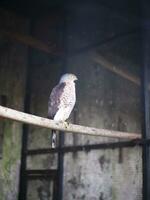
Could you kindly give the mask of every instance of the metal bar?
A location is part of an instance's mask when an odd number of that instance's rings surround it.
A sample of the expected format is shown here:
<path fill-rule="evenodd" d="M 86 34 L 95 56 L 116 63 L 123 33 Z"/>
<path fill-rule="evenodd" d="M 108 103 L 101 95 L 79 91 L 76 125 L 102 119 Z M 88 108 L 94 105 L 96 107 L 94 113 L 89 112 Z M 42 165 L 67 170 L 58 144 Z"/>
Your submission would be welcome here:
<path fill-rule="evenodd" d="M 26 154 L 30 156 L 35 155 L 47 154 L 52 153 L 58 153 L 58 149 L 59 151 L 58 147 L 56 148 L 46 148 L 36 149 L 32 149 L 27 151 Z"/>
<path fill-rule="evenodd" d="M 58 195 L 55 195 L 55 198 L 58 200 L 62 200 L 63 196 L 63 176 L 64 172 L 63 174 L 64 170 L 64 159 L 63 152 L 61 152 L 61 149 L 64 144 L 64 133 L 61 133 L 59 136 L 59 144 L 57 154 L 58 152 L 58 181 L 56 187 L 59 187 L 53 190 L 58 191 Z"/>
<path fill-rule="evenodd" d="M 35 169 L 29 170 L 31 169 L 27 170 L 26 169 L 26 173 L 27 175 L 40 174 L 48 174 L 52 175 L 58 171 L 54 169 L 37 169 L 39 170 Z"/>
<path fill-rule="evenodd" d="M 51 181 L 49 180 L 55 181 L 57 176 L 58 175 L 54 175 L 44 174 L 38 175 L 32 174 L 34 175 L 27 175 L 27 180 L 39 180 L 43 179 L 47 180 Z"/>
<path fill-rule="evenodd" d="M 150 139 L 150 105 L 149 107 L 150 99 L 150 95 L 148 90 L 150 71 L 149 72 L 150 58 L 149 54 L 150 48 L 150 39 L 149 34 L 150 36 L 150 30 L 144 30 L 143 34 L 142 32 L 143 40 L 143 57 L 144 63 L 142 70 L 142 111 L 143 115 L 142 117 L 143 121 L 142 126 L 142 136 L 144 140 Z M 150 147 L 146 145 L 144 145 L 143 148 L 142 156 L 143 164 L 143 200 L 149 200 L 150 194 Z"/>
<path fill-rule="evenodd" d="M 57 170 L 26 170 L 26 173 L 27 179 L 46 179 L 51 180 L 49 179 L 53 180 L 56 180 L 57 176 Z"/>
<path fill-rule="evenodd" d="M 28 136 L 29 128 L 28 124 L 23 124 L 23 128 L 22 143 L 21 160 L 20 176 L 19 193 L 19 200 L 26 200 L 27 198 L 27 180 L 26 171 L 27 165 L 26 154 L 28 143 Z M 31 91 L 31 81 L 32 69 L 30 65 L 31 63 L 31 50 L 29 47 L 28 52 L 28 62 L 26 78 L 25 94 L 24 105 L 24 111 L 30 113 L 30 109 Z M 30 30 L 32 33 L 33 22 L 31 22 L 30 26 Z"/>
<path fill-rule="evenodd" d="M 55 179 L 51 176 L 47 175 L 28 175 L 27 178 L 29 180 L 44 180 L 42 179 L 46 180 L 50 180 L 48 181 L 53 180 Z"/>
<path fill-rule="evenodd" d="M 64 172 L 64 155 L 62 151 L 61 153 L 61 148 L 63 148 L 64 144 L 65 136 L 64 132 L 60 132 L 59 136 L 58 157 L 58 195 L 55 194 L 54 199 L 61 200 L 63 199 L 63 188 Z M 67 34 L 67 11 L 64 5 L 63 9 L 64 13 L 63 14 L 63 39 L 62 43 L 64 50 L 63 60 L 62 65 L 62 73 L 66 73 L 67 63 L 68 50 L 67 43 L 68 43 L 67 40 L 68 35 Z"/>
<path fill-rule="evenodd" d="M 81 145 L 71 146 L 67 146 L 60 148 L 50 149 L 52 148 L 38 149 L 28 150 L 27 152 L 27 156 L 33 156 L 45 154 L 58 153 L 56 152 L 61 151 L 63 153 L 75 152 L 82 151 L 87 151 L 87 152 L 92 150 L 109 149 L 126 148 L 128 147 L 141 146 L 145 145 L 148 146 L 150 145 L 150 139 L 146 140 L 139 140 L 125 141 L 115 142 L 105 143 L 97 144 Z"/>

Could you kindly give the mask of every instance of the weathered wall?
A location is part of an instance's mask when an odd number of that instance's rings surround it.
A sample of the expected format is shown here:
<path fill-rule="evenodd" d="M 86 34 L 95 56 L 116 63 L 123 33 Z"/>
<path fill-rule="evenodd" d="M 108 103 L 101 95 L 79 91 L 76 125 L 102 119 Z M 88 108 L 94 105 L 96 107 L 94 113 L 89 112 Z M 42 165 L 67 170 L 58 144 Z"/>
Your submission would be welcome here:
<path fill-rule="evenodd" d="M 141 132 L 140 99 L 140 88 L 126 80 L 115 75 L 93 61 L 91 52 L 89 51 L 68 59 L 68 71 L 74 73 L 78 76 L 79 80 L 77 84 L 77 99 L 75 119 L 75 123 L 100 128 L 106 128 L 115 130 L 119 130 L 131 132 Z M 78 152 L 76 155 L 69 153 L 65 155 L 64 166 L 64 190 L 63 199 L 66 200 L 117 200 L 142 200 L 142 167 L 141 150 L 138 146 L 134 148 L 126 148 L 122 149 L 122 162 L 119 161 L 120 150 L 101 150 L 86 152 Z M 91 5 L 86 5 L 79 6 L 75 5 L 70 8 L 70 18 L 68 21 L 68 33 L 69 31 L 68 42 L 69 52 L 76 49 L 87 45 L 91 43 L 95 43 L 120 33 L 129 32 L 139 26 L 136 21 L 133 22 L 128 20 L 128 16 L 122 18 L 109 9 L 103 6 L 96 7 Z M 107 59 L 114 64 L 134 74 L 139 75 L 140 59 L 139 49 L 140 45 L 138 34 L 129 35 L 125 37 L 118 38 L 113 41 L 109 41 L 95 49 Z M 79 135 L 77 136 L 66 136 L 66 144 L 80 144 L 99 143 L 109 141 L 114 141 L 109 139 Z"/>
<path fill-rule="evenodd" d="M 54 59 L 54 57 L 49 54 L 46 54 L 40 51 L 32 50 L 30 58 L 30 66 L 32 67 L 31 96 L 31 108 L 30 112 L 36 115 L 47 117 L 48 101 L 49 96 L 52 89 L 58 80 L 62 71 L 62 63 Z M 33 28 L 33 35 L 40 40 L 47 44 L 55 44 L 58 49 L 62 42 L 61 23 L 57 23 L 57 19 L 54 23 L 52 16 L 45 16 L 35 21 Z M 48 180 L 40 179 L 42 180 L 29 180 L 28 183 L 28 193 L 27 191 L 28 200 L 37 200 L 37 199 L 41 200 L 45 199 L 52 200 L 52 189 L 53 185 L 52 181 Z M 38 128 L 31 126 L 29 132 L 28 149 L 49 148 L 51 143 L 50 140 L 50 135 L 51 131 L 47 129 Z M 29 156 L 27 164 L 28 169 L 57 169 L 57 155 L 51 154 L 49 155 L 45 155 Z"/>
<path fill-rule="evenodd" d="M 140 89 L 128 81 L 121 78 L 111 73 L 93 61 L 91 51 L 85 52 L 68 59 L 67 72 L 73 72 L 78 76 L 79 80 L 77 84 L 77 102 L 75 110 L 71 117 L 72 121 L 78 124 L 86 125 L 101 128 L 105 128 L 133 132 L 140 132 L 141 127 L 140 114 Z M 69 153 L 64 156 L 64 185 L 63 200 L 126 200 L 141 200 L 142 180 L 142 169 L 141 150 L 138 146 L 134 148 L 125 148 L 121 150 L 98 150 L 87 152 L 79 152 L 75 154 Z M 70 52 L 94 43 L 96 44 L 105 39 L 119 33 L 129 32 L 138 27 L 137 21 L 130 16 L 122 17 L 104 6 L 80 5 L 74 4 L 69 7 L 68 26 L 68 35 L 66 44 Z M 21 45 L 15 42 L 9 41 L 0 36 L 0 95 L 5 95 L 7 98 L 7 106 L 23 111 L 23 105 L 27 60 L 27 47 Z M 2 158 L 0 161 L 0 200 L 17 200 L 20 161 L 20 156 L 22 125 L 15 122 L 4 121 L 4 140 Z M 31 113 L 46 117 L 47 115 L 47 103 L 50 91 L 58 80 L 62 71 L 62 66 L 61 62 L 54 60 L 50 55 L 34 50 L 30 56 L 30 65 L 32 69 L 31 102 Z M 97 47 L 99 53 L 104 55 L 109 60 L 120 67 L 129 71 L 134 74 L 139 75 L 140 60 L 139 51 L 139 38 L 138 34 L 132 34 Z M 34 35 L 48 44 L 56 43 L 57 45 L 62 43 L 62 24 L 57 24 L 51 23 L 50 18 L 47 16 L 34 24 Z M 41 180 L 37 181 L 33 180 L 28 182 L 28 200 L 34 200 L 51 199 L 52 195 L 52 182 Z M 10 13 L 5 12 L 1 11 L 0 26 L 24 33 L 28 33 L 28 24 L 27 20 Z M 30 127 L 28 149 L 50 147 L 49 134 L 49 130 Z M 45 156 L 30 156 L 28 160 L 28 169 L 56 169 L 57 159 L 56 155 L 47 155 Z M 75 136 L 71 134 L 65 136 L 65 144 L 70 145 L 100 143 L 115 140 L 79 135 Z M 122 161 L 119 160 L 121 151 L 122 157 Z"/>
<path fill-rule="evenodd" d="M 142 166 L 141 151 L 139 147 L 134 148 L 124 148 L 122 151 L 122 163 L 119 162 L 119 150 L 101 150 L 86 152 L 79 152 L 75 155 L 70 153 L 65 155 L 64 168 L 64 200 L 77 199 L 96 200 L 100 199 L 103 200 L 107 199 L 108 200 L 126 200 L 127 198 L 130 200 L 141 200 L 142 182 Z M 78 58 L 78 64 L 74 61 L 68 66 L 72 66 L 72 72 L 76 73 L 79 77 L 77 93 L 76 118 L 76 123 L 79 124 L 91 126 L 99 128 L 105 128 L 117 130 L 121 127 L 122 131 L 140 132 L 140 106 L 139 97 L 140 99 L 138 88 L 127 81 L 119 78 L 97 65 L 94 67 L 86 55 Z M 100 143 L 105 142 L 110 140 L 94 137 L 78 135 L 79 136 L 66 136 L 66 144 L 70 144 L 75 145 L 79 144 Z"/>
<path fill-rule="evenodd" d="M 68 59 L 67 72 L 73 72 L 78 76 L 79 80 L 77 84 L 77 102 L 75 110 L 71 118 L 75 123 L 89 126 L 140 133 L 141 129 L 140 102 L 140 89 L 136 86 L 128 81 L 119 77 L 103 68 L 92 60 L 91 52 L 86 52 Z M 64 170 L 63 199 L 66 200 L 127 200 L 141 200 L 142 182 L 142 169 L 141 150 L 138 146 L 134 148 L 125 148 L 121 150 L 101 150 L 86 152 L 79 152 L 75 154 L 67 153 L 64 158 Z M 95 44 L 119 33 L 129 32 L 138 27 L 138 23 L 130 16 L 122 17 L 104 6 L 94 7 L 96 6 L 75 5 L 71 5 L 68 18 L 68 39 L 66 44 L 69 48 L 69 52 L 93 43 Z M 32 78 L 31 113 L 43 116 L 47 116 L 47 102 L 50 91 L 57 81 L 61 73 L 61 64 L 57 64 L 47 55 L 35 52 L 31 60 L 33 69 Z M 102 54 L 109 60 L 120 67 L 129 71 L 134 74 L 139 75 L 140 60 L 139 51 L 139 39 L 138 34 L 132 34 L 97 47 L 98 52 Z M 51 199 L 51 183 L 41 180 L 39 181 L 31 180 L 28 186 L 28 200 L 47 199 Z M 36 148 L 49 147 L 49 131 L 33 127 L 30 129 L 29 142 L 29 148 Z M 33 169 L 39 169 L 56 168 L 56 157 L 52 155 L 47 156 L 30 156 L 28 160 L 28 168 Z M 48 23 L 47 19 L 42 19 L 37 25 L 38 29 L 35 31 L 35 35 L 44 40 L 44 42 L 57 41 L 55 33 L 56 29 Z M 115 140 L 79 135 L 75 136 L 66 134 L 65 141 L 65 145 L 70 145 L 100 143 Z M 122 156 L 122 162 L 119 159 L 121 151 Z"/>
<path fill-rule="evenodd" d="M 23 110 L 23 106 L 25 90 L 26 69 L 27 65 L 27 47 L 24 46 L 15 42 L 11 41 L 0 35 L 0 95 L 6 96 L 7 106 L 19 110 Z M 3 132 L 4 134 L 2 150 L 2 159 L 0 159 L 0 200 L 17 200 L 20 165 L 21 142 L 22 130 L 22 125 L 19 123 L 9 121 L 0 119 L 4 126 Z M 28 29 L 28 24 L 27 20 L 17 16 L 10 12 L 5 11 L 0 8 L 0 28 L 6 28 L 9 30 L 17 31 L 23 33 L 27 33 Z"/>

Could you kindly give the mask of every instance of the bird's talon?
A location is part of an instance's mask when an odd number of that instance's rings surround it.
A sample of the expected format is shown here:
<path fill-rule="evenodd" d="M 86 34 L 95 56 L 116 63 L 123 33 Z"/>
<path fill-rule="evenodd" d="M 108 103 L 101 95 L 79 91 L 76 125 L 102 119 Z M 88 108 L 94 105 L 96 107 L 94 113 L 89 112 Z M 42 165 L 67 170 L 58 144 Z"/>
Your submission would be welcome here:
<path fill-rule="evenodd" d="M 64 122 L 65 129 L 66 128 L 70 127 L 69 126 L 69 123 L 68 122 Z"/>

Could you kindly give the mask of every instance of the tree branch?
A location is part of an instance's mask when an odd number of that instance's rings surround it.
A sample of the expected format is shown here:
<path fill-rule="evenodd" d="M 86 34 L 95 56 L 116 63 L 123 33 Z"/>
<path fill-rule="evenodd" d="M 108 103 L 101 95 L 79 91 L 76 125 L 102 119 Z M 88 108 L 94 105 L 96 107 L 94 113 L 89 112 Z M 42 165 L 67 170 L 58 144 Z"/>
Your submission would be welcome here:
<path fill-rule="evenodd" d="M 29 114 L 14 110 L 6 107 L 0 106 L 0 117 L 9 119 L 20 122 L 33 125 L 40 127 L 52 129 L 62 131 L 69 133 L 78 133 L 86 135 L 97 136 L 114 138 L 131 139 L 137 139 L 141 138 L 141 134 L 124 132 L 109 130 L 105 129 L 101 129 L 90 127 L 82 126 L 78 125 L 70 124 L 66 127 L 66 125 L 65 124 L 61 122 L 57 122 L 53 120 L 50 120 L 46 118 L 44 118 Z"/>

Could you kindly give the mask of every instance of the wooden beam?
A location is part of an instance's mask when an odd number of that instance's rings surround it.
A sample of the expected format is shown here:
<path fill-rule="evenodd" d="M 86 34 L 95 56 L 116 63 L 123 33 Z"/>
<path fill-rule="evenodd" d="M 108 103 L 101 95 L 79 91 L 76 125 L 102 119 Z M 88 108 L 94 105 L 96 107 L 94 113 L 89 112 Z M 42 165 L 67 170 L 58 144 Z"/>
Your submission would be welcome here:
<path fill-rule="evenodd" d="M 62 52 L 61 51 L 61 50 L 56 49 L 53 47 L 51 47 L 47 45 L 41 41 L 35 38 L 28 35 L 26 35 L 19 33 L 6 30 L 1 29 L 0 31 L 0 35 L 1 34 L 10 39 L 14 41 L 14 40 L 18 42 L 31 47 L 35 49 L 37 49 L 46 53 L 50 54 L 54 56 L 60 56 Z"/>
<path fill-rule="evenodd" d="M 94 136 L 108 137 L 113 138 L 132 139 L 137 139 L 141 138 L 141 134 L 136 133 L 132 133 L 116 131 L 104 129 L 101 129 L 90 127 L 83 126 L 71 124 L 70 123 L 67 127 L 66 124 L 61 122 L 57 122 L 53 120 L 50 120 L 46 118 L 44 118 L 29 114 L 14 110 L 6 107 L 0 106 L 0 117 L 1 117 L 21 122 L 28 124 L 34 125 L 40 127 L 52 129 L 61 131 L 69 133 L 75 133 Z"/>
<path fill-rule="evenodd" d="M 138 77 L 131 74 L 127 71 L 119 69 L 119 67 L 118 67 L 107 60 L 101 55 L 97 53 L 93 53 L 92 55 L 92 59 L 97 63 L 101 65 L 103 67 L 109 70 L 122 77 L 126 79 L 139 86 L 141 85 L 140 78 L 138 78 Z"/>

